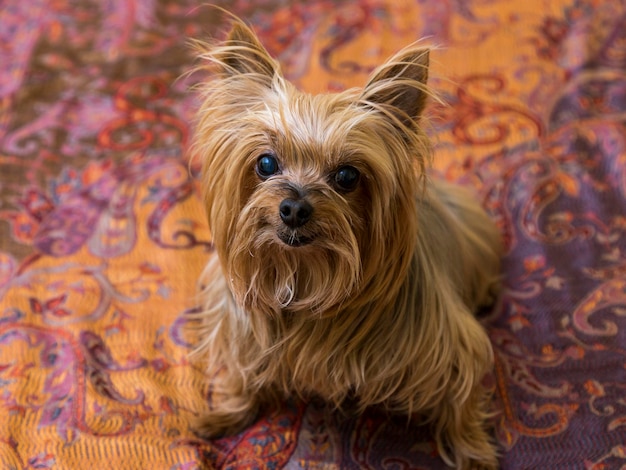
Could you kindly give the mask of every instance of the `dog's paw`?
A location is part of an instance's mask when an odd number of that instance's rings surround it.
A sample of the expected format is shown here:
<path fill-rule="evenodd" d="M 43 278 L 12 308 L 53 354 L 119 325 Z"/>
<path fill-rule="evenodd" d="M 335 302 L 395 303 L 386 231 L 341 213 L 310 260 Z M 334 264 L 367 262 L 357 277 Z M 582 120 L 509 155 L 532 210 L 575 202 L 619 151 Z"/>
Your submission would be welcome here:
<path fill-rule="evenodd" d="M 191 421 L 191 431 L 197 436 L 203 439 L 212 440 L 235 435 L 242 431 L 252 423 L 256 419 L 256 414 L 252 413 L 251 415 L 233 414 L 225 412 L 212 412 L 202 415 Z"/>
<path fill-rule="evenodd" d="M 219 406 L 201 414 L 193 419 L 191 423 L 192 432 L 203 439 L 216 439 L 234 435 L 240 432 L 253 423 L 257 417 L 258 411 L 258 404 L 253 400 L 247 400 L 243 397 L 230 397 L 232 398 L 219 403 Z"/>

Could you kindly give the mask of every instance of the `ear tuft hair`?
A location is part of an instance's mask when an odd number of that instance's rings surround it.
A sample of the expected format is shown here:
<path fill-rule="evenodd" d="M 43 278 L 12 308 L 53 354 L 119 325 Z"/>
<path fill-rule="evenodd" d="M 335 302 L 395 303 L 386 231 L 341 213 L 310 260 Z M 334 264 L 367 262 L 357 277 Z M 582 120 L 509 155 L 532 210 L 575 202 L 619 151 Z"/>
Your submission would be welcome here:
<path fill-rule="evenodd" d="M 264 75 L 270 78 L 278 71 L 279 66 L 262 45 L 253 31 L 241 21 L 238 20 L 233 22 L 232 28 L 227 37 L 223 52 L 220 58 L 223 64 L 227 66 L 226 72 L 232 75 L 237 74 L 259 74 Z"/>
<path fill-rule="evenodd" d="M 241 76 L 245 76 L 270 84 L 276 76 L 280 76 L 280 67 L 263 46 L 251 28 L 237 18 L 233 18 L 232 27 L 223 43 L 206 43 L 202 41 L 193 41 L 192 45 L 198 53 L 199 57 L 203 62 L 197 69 L 208 67 L 218 78 L 227 78 Z"/>
<path fill-rule="evenodd" d="M 388 114 L 404 126 L 409 128 L 413 127 L 413 123 L 417 122 L 426 104 L 427 98 L 430 94 L 426 85 L 428 78 L 429 55 L 430 49 L 412 46 L 401 51 L 393 57 L 386 63 L 374 71 L 361 96 L 361 101 Z"/>

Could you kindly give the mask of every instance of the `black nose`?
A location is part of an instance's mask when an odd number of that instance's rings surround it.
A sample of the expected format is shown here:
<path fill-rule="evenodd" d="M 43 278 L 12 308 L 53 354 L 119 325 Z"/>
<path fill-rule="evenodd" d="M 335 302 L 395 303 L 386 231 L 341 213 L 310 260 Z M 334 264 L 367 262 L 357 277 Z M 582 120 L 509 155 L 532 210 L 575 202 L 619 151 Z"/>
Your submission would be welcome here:
<path fill-rule="evenodd" d="M 300 199 L 296 200 L 292 199 L 285 199 L 280 203 L 279 210 L 282 221 L 288 226 L 292 228 L 297 228 L 302 226 L 309 221 L 313 212 L 313 207 L 306 200 Z"/>

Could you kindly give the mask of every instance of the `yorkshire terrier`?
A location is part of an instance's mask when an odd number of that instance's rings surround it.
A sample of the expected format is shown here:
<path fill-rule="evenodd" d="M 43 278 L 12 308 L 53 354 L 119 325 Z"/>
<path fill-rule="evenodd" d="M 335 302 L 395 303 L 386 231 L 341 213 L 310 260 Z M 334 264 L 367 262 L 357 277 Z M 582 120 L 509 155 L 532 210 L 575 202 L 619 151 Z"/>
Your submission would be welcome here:
<path fill-rule="evenodd" d="M 332 94 L 311 95 L 298 90 L 282 76 L 278 63 L 272 59 L 250 28 L 237 19 L 223 44 L 198 44 L 201 67 L 210 69 L 211 79 L 199 87 L 202 101 L 197 119 L 195 153 L 202 161 L 201 185 L 215 252 L 203 275 L 198 350 L 215 376 L 212 390 L 217 399 L 199 421 L 199 433 L 209 438 L 238 432 L 251 423 L 262 406 L 292 397 L 320 398 L 340 409 L 348 401 L 359 412 L 374 405 L 430 424 L 439 453 L 447 464 L 460 468 L 497 468 L 496 452 L 488 431 L 490 392 L 483 379 L 493 366 L 493 352 L 487 335 L 473 313 L 496 299 L 502 247 L 497 227 L 471 195 L 460 188 L 426 176 L 431 154 L 421 115 L 430 92 L 426 85 L 430 50 L 415 45 L 405 48 L 373 72 L 364 88 Z"/>

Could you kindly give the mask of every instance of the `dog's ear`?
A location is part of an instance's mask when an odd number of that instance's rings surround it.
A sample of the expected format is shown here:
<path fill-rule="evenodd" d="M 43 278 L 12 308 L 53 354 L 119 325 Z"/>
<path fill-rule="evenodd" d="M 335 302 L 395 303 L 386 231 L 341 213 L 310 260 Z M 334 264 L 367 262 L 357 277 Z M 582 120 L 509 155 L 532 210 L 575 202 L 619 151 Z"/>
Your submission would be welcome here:
<path fill-rule="evenodd" d="M 218 62 L 222 67 L 221 71 L 224 75 L 231 76 L 242 74 L 257 74 L 271 79 L 279 71 L 279 67 L 277 63 L 269 54 L 260 42 L 254 32 L 241 21 L 235 20 L 224 44 L 216 58 Z"/>
<path fill-rule="evenodd" d="M 410 47 L 401 51 L 380 67 L 374 71 L 362 94 L 360 101 L 387 114 L 400 121 L 404 126 L 411 127 L 411 123 L 417 122 L 425 106 L 429 92 L 426 85 L 428 77 L 429 56 L 430 50 L 426 48 Z"/>

